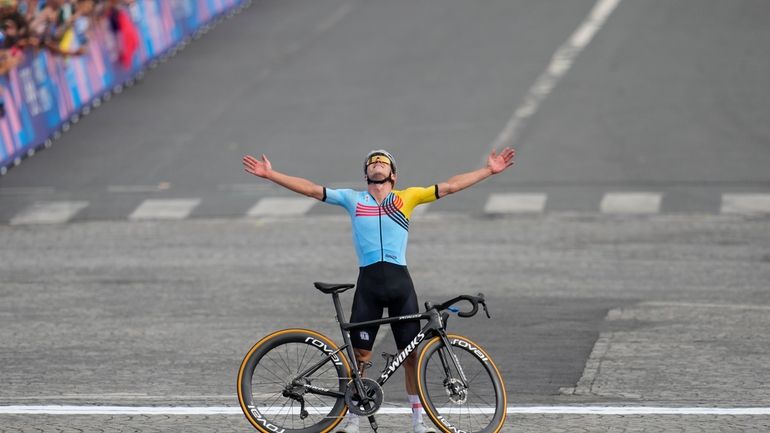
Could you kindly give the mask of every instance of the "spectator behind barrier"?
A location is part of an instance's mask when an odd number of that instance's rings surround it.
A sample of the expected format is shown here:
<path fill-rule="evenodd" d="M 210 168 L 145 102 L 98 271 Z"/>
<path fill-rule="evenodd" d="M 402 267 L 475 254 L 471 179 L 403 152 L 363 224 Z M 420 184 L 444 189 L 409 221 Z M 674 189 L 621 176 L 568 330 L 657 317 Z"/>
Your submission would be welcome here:
<path fill-rule="evenodd" d="M 12 69 L 16 67 L 23 61 L 24 57 L 22 49 L 27 33 L 28 28 L 26 19 L 18 10 L 18 2 L 15 0 L 0 0 L 0 75 L 5 75 Z M 4 102 L 5 89 L 0 86 L 0 118 L 5 116 L 5 100 Z"/>
<path fill-rule="evenodd" d="M 120 37 L 118 33 L 128 31 L 130 39 L 139 39 L 129 15 L 125 11 L 125 7 L 135 2 L 135 0 L 0 0 L 0 50 L 8 50 L 14 47 L 21 50 L 27 47 L 38 49 L 43 48 L 54 54 L 66 56 L 83 55 L 87 52 L 88 30 L 96 19 L 109 19 L 113 32 Z M 17 65 L 6 55 L 0 63 L 0 74 L 4 74 Z M 129 44 L 129 51 L 133 54 L 133 44 Z M 126 16 L 120 18 L 122 13 Z"/>
<path fill-rule="evenodd" d="M 131 68 L 134 53 L 138 46 L 139 40 L 138 32 L 125 8 L 136 0 L 0 0 L 0 75 L 5 75 L 20 64 L 24 59 L 24 48 L 30 48 L 35 52 L 43 48 L 53 54 L 63 56 L 78 56 L 87 54 L 88 31 L 95 19 L 109 19 L 110 27 L 118 40 L 120 63 L 127 68 Z M 0 118 L 5 116 L 4 89 L 0 86 Z"/>
<path fill-rule="evenodd" d="M 127 4 L 133 3 L 133 0 L 108 0 L 104 13 L 104 15 L 109 19 L 110 27 L 117 39 L 119 52 L 118 57 L 121 64 L 125 69 L 130 69 L 133 63 L 134 54 L 138 47 L 140 39 L 139 32 L 129 14 L 123 6 Z"/>

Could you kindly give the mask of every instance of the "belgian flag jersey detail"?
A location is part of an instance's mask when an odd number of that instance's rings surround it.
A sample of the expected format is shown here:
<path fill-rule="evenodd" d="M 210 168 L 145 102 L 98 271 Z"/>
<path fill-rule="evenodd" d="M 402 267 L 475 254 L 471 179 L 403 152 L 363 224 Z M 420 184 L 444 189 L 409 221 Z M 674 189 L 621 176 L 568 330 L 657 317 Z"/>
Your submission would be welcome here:
<path fill-rule="evenodd" d="M 340 206 L 346 209 L 351 218 L 353 241 L 361 267 L 383 261 L 406 266 L 406 251 L 410 218 L 413 211 L 418 205 L 438 200 L 438 184 L 428 187 L 413 187 L 402 190 L 393 190 L 379 205 L 369 191 L 358 191 L 350 189 L 336 189 L 324 188 L 323 202 Z"/>

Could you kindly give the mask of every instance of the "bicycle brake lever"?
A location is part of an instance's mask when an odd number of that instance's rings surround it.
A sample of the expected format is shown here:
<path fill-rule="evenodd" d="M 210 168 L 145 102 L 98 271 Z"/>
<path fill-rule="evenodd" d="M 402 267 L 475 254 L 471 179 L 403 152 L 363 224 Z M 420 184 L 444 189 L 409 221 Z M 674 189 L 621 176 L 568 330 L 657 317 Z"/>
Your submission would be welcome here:
<path fill-rule="evenodd" d="M 487 302 L 481 302 L 483 308 L 487 317 L 491 319 L 491 317 L 488 311 L 488 309 L 486 303 Z"/>

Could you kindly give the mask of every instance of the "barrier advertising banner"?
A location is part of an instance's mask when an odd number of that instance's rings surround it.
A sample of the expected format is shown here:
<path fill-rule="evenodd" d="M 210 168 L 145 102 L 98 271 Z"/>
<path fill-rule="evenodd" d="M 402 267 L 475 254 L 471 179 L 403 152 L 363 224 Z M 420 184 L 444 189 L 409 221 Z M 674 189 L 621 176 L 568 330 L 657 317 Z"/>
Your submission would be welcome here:
<path fill-rule="evenodd" d="M 0 93 L 5 105 L 5 115 L 0 121 L 0 172 L 5 173 L 8 167 L 18 163 L 23 157 L 40 147 L 69 127 L 70 123 L 89 111 L 106 97 L 143 72 L 148 65 L 191 37 L 212 20 L 249 0 L 137 0 L 131 6 L 97 18 L 90 18 L 81 25 L 76 24 L 64 34 L 58 46 L 67 52 L 85 51 L 82 55 L 63 56 L 44 49 L 24 51 L 24 60 L 6 75 L 0 77 Z"/>

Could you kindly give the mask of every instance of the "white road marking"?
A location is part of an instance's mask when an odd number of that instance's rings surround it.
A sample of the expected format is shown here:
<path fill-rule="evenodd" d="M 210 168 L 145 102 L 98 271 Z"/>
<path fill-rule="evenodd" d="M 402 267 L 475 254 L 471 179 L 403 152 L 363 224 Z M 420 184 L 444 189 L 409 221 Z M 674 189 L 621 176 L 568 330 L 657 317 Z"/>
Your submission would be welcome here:
<path fill-rule="evenodd" d="M 664 307 L 704 308 L 711 308 L 731 310 L 745 310 L 766 311 L 770 311 L 770 305 L 731 304 L 704 303 L 682 302 L 674 302 L 652 301 L 647 302 L 643 302 L 637 305 L 643 306 Z"/>
<path fill-rule="evenodd" d="M 194 208 L 200 204 L 201 199 L 147 199 L 127 217 L 131 220 L 181 220 L 187 218 Z"/>
<path fill-rule="evenodd" d="M 526 123 L 539 109 L 542 103 L 569 70 L 577 57 L 582 52 L 618 5 L 622 0 L 598 0 L 590 13 L 571 36 L 554 54 L 547 68 L 537 79 L 526 95 L 524 101 L 517 109 L 502 131 L 491 145 L 491 149 L 498 149 L 506 145 L 513 146 L 520 132 Z"/>
<path fill-rule="evenodd" d="M 152 395 L 144 393 L 131 393 L 127 392 L 123 393 L 99 393 L 91 394 L 85 393 L 81 394 L 69 393 L 50 395 L 9 396 L 3 397 L 3 401 L 8 402 L 15 401 L 19 402 L 24 401 L 74 401 L 85 400 L 90 401 L 111 400 L 129 400 L 135 402 L 141 400 L 147 401 L 152 400 L 164 402 L 168 402 L 169 400 L 178 401 L 192 400 L 197 401 L 216 400 L 229 399 L 233 398 L 232 394 L 209 394 L 176 396 L 170 397 L 167 395 Z"/>
<path fill-rule="evenodd" d="M 10 225 L 41 224 L 55 224 L 64 223 L 68 221 L 89 204 L 87 201 L 52 201 L 50 202 L 37 202 L 22 211 L 10 220 Z"/>
<path fill-rule="evenodd" d="M 55 192 L 55 188 L 51 187 L 0 187 L 0 195 L 24 195 L 47 194 L 51 194 Z"/>
<path fill-rule="evenodd" d="M 592 415 L 720 415 L 747 416 L 770 415 L 770 407 L 685 407 L 637 406 L 561 405 L 563 406 L 508 406 L 507 414 L 569 414 Z M 242 414 L 241 407 L 225 406 L 109 406 L 87 405 L 78 406 L 70 405 L 14 405 L 10 406 L 0 406 L 0 415 L 39 415 L 43 414 L 64 415 L 231 415 Z M 382 415 L 401 414 L 411 414 L 411 407 L 383 407 L 377 413 Z M 491 413 L 493 408 L 478 408 L 470 411 L 474 413 Z M 264 414 L 283 413 L 281 407 L 274 410 L 260 410 Z M 313 408 L 320 411 L 327 411 L 331 408 Z"/>
<path fill-rule="evenodd" d="M 490 194 L 484 208 L 484 212 L 488 214 L 532 213 L 543 213 L 547 197 L 545 194 L 535 193 L 494 193 Z"/>
<path fill-rule="evenodd" d="M 604 195 L 600 205 L 600 209 L 602 213 L 624 214 L 650 214 L 659 213 L 662 195 L 658 193 L 643 193 L 608 193 Z"/>
<path fill-rule="evenodd" d="M 252 217 L 281 216 L 296 216 L 303 215 L 309 211 L 319 200 L 307 197 L 296 198 L 278 197 L 268 197 L 260 200 L 248 211 L 247 216 Z"/>
<path fill-rule="evenodd" d="M 352 4 L 346 3 L 339 7 L 329 18 L 322 22 L 317 26 L 317 32 L 321 33 L 325 32 L 333 27 L 345 17 L 352 9 Z"/>
<path fill-rule="evenodd" d="M 525 406 L 515 407 L 508 406 L 508 413 L 527 414 L 578 414 L 589 415 L 593 414 L 600 415 L 766 415 L 770 414 L 770 407 L 669 407 L 647 406 L 535 406 L 529 407 Z"/>
<path fill-rule="evenodd" d="M 107 191 L 111 193 L 134 193 L 157 192 L 167 190 L 170 188 L 170 184 L 167 182 L 162 182 L 156 185 L 111 185 L 107 186 Z"/>
<path fill-rule="evenodd" d="M 224 191 L 238 193 L 245 193 L 262 192 L 271 190 L 276 187 L 268 183 L 258 183 L 254 183 L 232 184 L 221 184 L 216 187 L 220 191 Z"/>
<path fill-rule="evenodd" d="M 721 212 L 727 214 L 761 214 L 770 213 L 770 194 L 723 194 L 722 199 Z"/>

